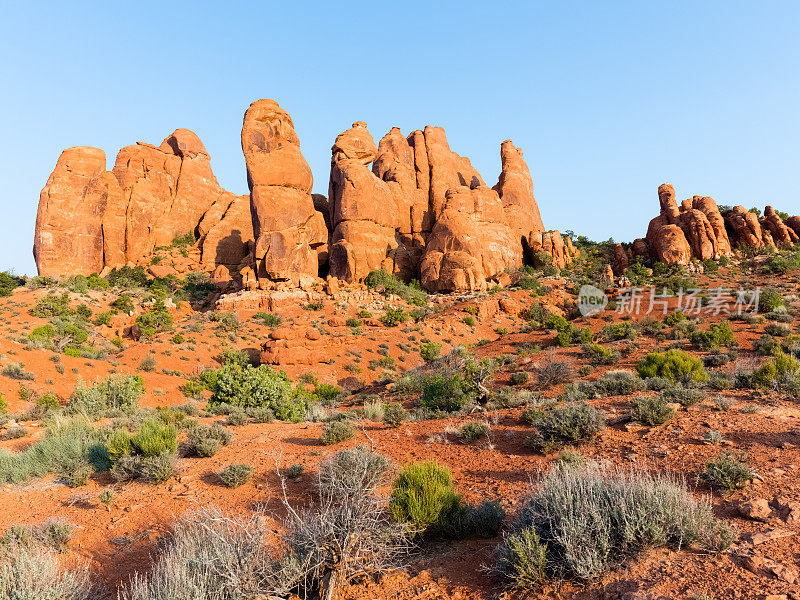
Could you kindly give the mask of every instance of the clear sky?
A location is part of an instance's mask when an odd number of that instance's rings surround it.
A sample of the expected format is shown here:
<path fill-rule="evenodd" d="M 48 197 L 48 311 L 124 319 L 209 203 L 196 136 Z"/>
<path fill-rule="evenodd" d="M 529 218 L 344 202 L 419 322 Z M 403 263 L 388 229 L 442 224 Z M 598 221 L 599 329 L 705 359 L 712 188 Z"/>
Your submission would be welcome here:
<path fill-rule="evenodd" d="M 377 142 L 393 125 L 407 132 L 431 124 L 445 127 L 452 150 L 469 157 L 490 186 L 498 180 L 500 143 L 509 137 L 524 150 L 545 226 L 602 239 L 629 241 L 644 234 L 649 220 L 658 212 L 657 185 L 672 182 L 680 198 L 708 194 L 722 204 L 772 205 L 797 215 L 800 209 L 800 2 L 644 2 L 553 1 L 245 2 L 30 2 L 0 0 L 0 207 L 0 268 L 35 275 L 31 249 L 38 196 L 62 149 L 82 144 L 104 148 L 111 169 L 117 149 L 140 140 L 156 144 L 179 126 L 195 130 L 210 153 L 215 174 L 224 188 L 240 194 L 248 191 L 239 135 L 243 113 L 253 99 L 274 98 L 291 114 L 315 179 L 314 190 L 327 195 L 331 145 L 336 135 L 358 120 L 366 121 Z"/>

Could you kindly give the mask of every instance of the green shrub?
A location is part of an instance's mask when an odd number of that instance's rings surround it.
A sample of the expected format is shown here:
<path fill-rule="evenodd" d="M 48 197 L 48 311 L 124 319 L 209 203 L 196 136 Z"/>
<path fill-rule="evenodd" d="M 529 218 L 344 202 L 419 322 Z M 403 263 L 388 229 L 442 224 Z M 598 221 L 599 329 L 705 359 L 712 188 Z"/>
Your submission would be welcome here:
<path fill-rule="evenodd" d="M 671 419 L 674 414 L 674 409 L 670 407 L 663 396 L 658 395 L 656 396 L 639 396 L 632 401 L 632 417 L 636 420 L 646 425 L 653 426 L 660 425 Z"/>
<path fill-rule="evenodd" d="M 328 406 L 335 405 L 342 395 L 342 391 L 341 388 L 333 384 L 325 383 L 317 383 L 314 389 L 314 393 L 323 405 Z"/>
<path fill-rule="evenodd" d="M 140 376 L 126 376 L 114 375 L 106 378 L 88 387 L 80 382 L 70 397 L 67 407 L 67 412 L 72 413 L 80 412 L 92 416 L 98 416 L 108 410 L 121 410 L 125 412 L 132 412 L 138 407 L 138 400 L 144 392 L 144 383 Z"/>
<path fill-rule="evenodd" d="M 713 461 L 707 463 L 706 468 L 702 476 L 710 487 L 720 489 L 729 493 L 744 486 L 745 484 L 753 479 L 754 473 L 747 463 L 746 457 L 742 455 L 737 456 L 729 452 L 723 452 Z"/>
<path fill-rule="evenodd" d="M 126 265 L 122 267 L 112 269 L 106 278 L 110 285 L 117 288 L 122 288 L 126 289 L 147 287 L 147 276 L 143 266 L 130 267 Z"/>
<path fill-rule="evenodd" d="M 408 413 L 400 403 L 393 403 L 391 404 L 387 404 L 383 412 L 383 422 L 390 427 L 397 427 L 408 419 Z"/>
<path fill-rule="evenodd" d="M 441 343 L 433 342 L 428 342 L 421 345 L 420 350 L 420 354 L 424 361 L 428 362 L 435 359 L 439 357 L 441 353 L 442 345 Z"/>
<path fill-rule="evenodd" d="M 614 351 L 599 344 L 584 344 L 582 347 L 582 354 L 589 359 L 590 363 L 594 365 L 602 365 L 613 364 L 619 360 L 619 353 Z"/>
<path fill-rule="evenodd" d="M 466 506 L 460 495 L 455 491 L 449 469 L 432 461 L 410 463 L 403 468 L 394 483 L 388 510 L 395 521 L 409 523 L 418 532 L 444 533 L 452 529 L 455 522 L 463 518 Z"/>
<path fill-rule="evenodd" d="M 24 451 L 17 453 L 0 450 L 0 482 L 21 483 L 35 477 L 41 477 L 51 474 L 71 482 L 74 478 L 79 480 L 85 478 L 86 469 L 92 466 L 93 458 L 97 456 L 97 450 L 102 448 L 102 437 L 85 419 L 56 419 L 47 428 L 42 438 Z M 98 456 L 97 467 L 108 465 L 101 465 Z"/>
<path fill-rule="evenodd" d="M 11 379 L 20 380 L 33 381 L 36 377 L 34 373 L 27 371 L 25 371 L 23 363 L 10 363 L 5 365 L 2 371 L 2 375 Z"/>
<path fill-rule="evenodd" d="M 331 421 L 324 426 L 323 431 L 320 437 L 321 442 L 325 445 L 334 445 L 353 438 L 356 432 L 355 428 L 349 420 L 345 419 L 343 420 Z"/>
<path fill-rule="evenodd" d="M 475 441 L 483 437 L 488 437 L 492 431 L 487 423 L 478 421 L 472 421 L 462 425 L 458 431 L 459 438 L 467 443 Z"/>
<path fill-rule="evenodd" d="M 600 333 L 600 338 L 605 341 L 613 341 L 625 339 L 635 339 L 637 332 L 632 322 L 628 321 L 623 321 L 621 322 L 608 325 L 603 327 Z"/>
<path fill-rule="evenodd" d="M 667 402 L 673 403 L 676 402 L 685 407 L 692 406 L 702 401 L 706 395 L 703 390 L 691 385 L 686 385 L 678 383 L 672 383 L 661 391 L 661 396 Z"/>
<path fill-rule="evenodd" d="M 547 549 L 538 536 L 533 528 L 523 528 L 519 532 L 507 534 L 498 549 L 497 556 L 497 569 L 514 587 L 523 590 L 539 589 L 545 579 L 548 562 L 547 557 Z"/>
<path fill-rule="evenodd" d="M 605 428 L 605 418 L 602 412 L 583 402 L 576 402 L 565 406 L 545 411 L 541 418 L 535 424 L 536 431 L 526 441 L 527 445 L 546 454 L 552 453 L 566 445 L 587 442 Z"/>
<path fill-rule="evenodd" d="M 281 323 L 281 319 L 279 316 L 261 311 L 254 314 L 253 317 L 254 320 L 261 320 L 263 324 L 269 327 L 277 327 Z"/>
<path fill-rule="evenodd" d="M 393 327 L 408 320 L 408 314 L 401 309 L 403 308 L 386 306 L 384 315 L 380 317 L 381 322 L 388 327 Z"/>
<path fill-rule="evenodd" d="M 233 433 L 216 423 L 210 426 L 206 425 L 200 425 L 189 432 L 187 436 L 187 449 L 189 453 L 201 457 L 209 457 L 214 455 L 224 446 L 230 443 L 233 437 Z"/>
<path fill-rule="evenodd" d="M 422 383 L 422 396 L 419 404 L 424 408 L 432 410 L 441 410 L 449 412 L 454 412 L 459 410 L 466 404 L 470 397 L 470 385 L 459 372 L 451 374 L 438 374 L 426 377 Z"/>
<path fill-rule="evenodd" d="M 512 385 L 522 385 L 526 384 L 529 380 L 529 373 L 522 371 L 518 371 L 511 374 L 509 380 Z"/>
<path fill-rule="evenodd" d="M 229 364 L 224 366 L 218 371 L 211 387 L 213 394 L 208 406 L 227 404 L 241 408 L 256 407 L 269 408 L 278 419 L 298 422 L 303 419 L 306 407 L 306 400 L 300 392 L 293 392 L 288 378 L 283 371 L 276 371 L 265 365 L 255 367 L 248 365 Z"/>
<path fill-rule="evenodd" d="M 177 430 L 174 424 L 165 424 L 161 419 L 154 418 L 150 418 L 143 421 L 137 432 L 131 439 L 131 446 L 137 453 L 143 456 L 148 457 L 158 456 L 164 454 L 171 454 L 177 452 Z"/>
<path fill-rule="evenodd" d="M 149 311 L 136 317 L 136 322 L 140 329 L 143 338 L 151 338 L 156 334 L 162 332 L 171 331 L 173 326 L 173 318 L 169 311 L 162 300 L 157 300 Z"/>
<path fill-rule="evenodd" d="M 680 548 L 694 544 L 705 550 L 717 551 L 726 549 L 735 537 L 729 526 L 713 517 L 710 502 L 695 500 L 683 483 L 662 475 L 652 475 L 644 471 L 616 470 L 590 462 L 585 466 L 559 465 L 543 478 L 522 506 L 517 523 L 498 549 L 498 569 L 517 585 L 526 589 L 535 588 L 541 583 L 543 572 L 554 577 L 590 580 L 646 550 L 661 547 Z"/>
<path fill-rule="evenodd" d="M 780 389 L 784 387 L 790 387 L 795 385 L 800 377 L 800 361 L 793 356 L 785 354 L 782 349 L 778 349 L 774 357 L 769 360 L 760 368 L 752 374 L 751 382 L 753 386 L 762 389 Z"/>
<path fill-rule="evenodd" d="M 417 282 L 412 282 L 408 285 L 403 283 L 395 276 L 383 270 L 377 270 L 369 273 L 364 280 L 364 284 L 371 289 L 382 288 L 385 295 L 394 294 L 401 297 L 408 303 L 419 306 L 425 306 L 427 303 L 427 295 Z"/>
<path fill-rule="evenodd" d="M 777 308 L 785 306 L 785 301 L 778 291 L 771 289 L 765 289 L 760 291 L 758 298 L 758 311 L 762 313 L 767 313 L 776 310 Z"/>
<path fill-rule="evenodd" d="M 223 469 L 219 474 L 220 479 L 228 488 L 235 488 L 242 485 L 251 479 L 252 475 L 252 467 L 245 464 L 231 464 Z"/>
<path fill-rule="evenodd" d="M 673 327 L 679 323 L 686 320 L 685 314 L 681 311 L 677 311 L 667 314 L 664 318 L 664 324 L 670 327 Z"/>
<path fill-rule="evenodd" d="M 133 302 L 130 296 L 125 293 L 121 293 L 110 305 L 111 307 L 120 311 L 121 312 L 128 314 L 132 313 L 134 311 L 134 307 Z"/>
<path fill-rule="evenodd" d="M 16 276 L 6 271 L 2 271 L 0 274 L 0 297 L 6 297 L 11 295 L 14 289 L 25 284 L 25 279 L 22 277 Z"/>
<path fill-rule="evenodd" d="M 624 370 L 614 370 L 607 372 L 599 379 L 594 382 L 594 387 L 596 391 L 608 395 L 630 395 L 645 388 L 645 382 L 630 371 Z"/>
<path fill-rule="evenodd" d="M 61 295 L 51 294 L 43 297 L 39 299 L 34 307 L 30 310 L 30 314 L 37 317 L 48 318 L 60 316 L 69 316 L 75 313 L 69 306 L 69 294 L 65 292 Z"/>
<path fill-rule="evenodd" d="M 690 336 L 690 341 L 693 347 L 703 350 L 707 350 L 724 346 L 729 346 L 735 342 L 734 334 L 730 326 L 726 320 L 719 323 L 712 324 L 707 331 L 693 331 Z"/>
<path fill-rule="evenodd" d="M 672 380 L 682 380 L 703 381 L 707 380 L 707 374 L 700 359 L 696 358 L 681 350 L 672 349 L 665 352 L 651 352 L 637 366 L 637 371 L 641 377 L 646 378 L 659 376 Z"/>

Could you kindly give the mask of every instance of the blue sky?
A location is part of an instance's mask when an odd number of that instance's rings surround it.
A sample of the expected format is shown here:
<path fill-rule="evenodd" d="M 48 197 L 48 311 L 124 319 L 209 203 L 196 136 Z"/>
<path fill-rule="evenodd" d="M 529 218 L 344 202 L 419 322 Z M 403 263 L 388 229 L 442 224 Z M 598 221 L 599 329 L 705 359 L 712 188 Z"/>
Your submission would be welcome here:
<path fill-rule="evenodd" d="M 0 29 L 0 184 L 0 268 L 35 274 L 31 250 L 38 195 L 63 148 L 86 144 L 106 150 L 109 169 L 119 148 L 140 140 L 157 144 L 178 126 L 195 130 L 209 151 L 215 173 L 223 187 L 239 194 L 248 191 L 239 136 L 244 109 L 256 98 L 274 98 L 290 112 L 315 178 L 314 191 L 327 194 L 331 142 L 354 121 L 364 120 L 377 141 L 395 124 L 405 132 L 431 124 L 445 127 L 452 149 L 469 157 L 491 186 L 500 170 L 499 145 L 507 137 L 524 149 L 546 227 L 626 241 L 645 234 L 648 220 L 658 212 L 657 185 L 669 180 L 680 198 L 708 194 L 722 204 L 773 205 L 794 214 L 800 213 L 800 40 L 800 4 L 794 2 L 395 2 L 76 2 L 3 2 Z"/>

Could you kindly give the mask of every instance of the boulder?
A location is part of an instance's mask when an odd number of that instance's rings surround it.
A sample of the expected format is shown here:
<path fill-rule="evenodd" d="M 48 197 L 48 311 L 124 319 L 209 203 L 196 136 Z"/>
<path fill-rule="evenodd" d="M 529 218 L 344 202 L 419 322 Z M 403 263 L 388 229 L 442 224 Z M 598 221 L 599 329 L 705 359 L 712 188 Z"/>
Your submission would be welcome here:
<path fill-rule="evenodd" d="M 316 277 L 319 271 L 317 249 L 328 242 L 328 233 L 322 215 L 315 210 L 311 194 L 313 180 L 310 168 L 300 150 L 299 141 L 290 116 L 273 100 L 264 99 L 253 102 L 245 113 L 241 135 L 242 148 L 245 156 L 253 215 L 256 273 L 259 279 L 298 281 L 302 276 Z"/>
<path fill-rule="evenodd" d="M 800 236 L 800 216 L 792 216 L 787 219 L 784 222 L 787 226 L 799 236 Z"/>

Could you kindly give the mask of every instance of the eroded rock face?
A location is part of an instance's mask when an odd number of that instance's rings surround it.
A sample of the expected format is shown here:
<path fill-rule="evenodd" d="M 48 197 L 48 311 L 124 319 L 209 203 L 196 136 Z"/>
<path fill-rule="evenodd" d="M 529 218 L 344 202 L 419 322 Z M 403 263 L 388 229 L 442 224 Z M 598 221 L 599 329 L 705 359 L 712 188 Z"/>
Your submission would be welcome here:
<path fill-rule="evenodd" d="M 747 210 L 742 206 L 735 206 L 725 217 L 726 222 L 733 231 L 736 239 L 736 245 L 743 244 L 755 249 L 760 249 L 764 244 L 762 228 L 757 216 L 753 213 Z"/>
<path fill-rule="evenodd" d="M 200 221 L 198 228 L 202 264 L 207 269 L 212 270 L 219 266 L 224 266 L 230 270 L 231 267 L 239 267 L 248 257 L 254 244 L 253 227 L 249 196 L 237 196 L 226 191 L 209 209 Z"/>
<path fill-rule="evenodd" d="M 540 237 L 546 231 L 533 192 L 533 184 L 529 169 L 524 159 L 522 150 L 514 146 L 512 140 L 506 140 L 501 145 L 501 155 L 502 169 L 498 183 L 494 188 L 501 198 L 504 210 L 510 227 L 523 244 L 523 249 L 528 255 L 532 256 L 536 238 Z"/>
<path fill-rule="evenodd" d="M 700 260 L 717 259 L 731 253 L 731 245 L 725 227 L 725 222 L 713 198 L 697 196 L 677 204 L 674 187 L 669 183 L 660 185 L 658 192 L 660 209 L 659 216 L 651 220 L 645 242 L 649 254 L 652 259 L 670 264 L 679 264 L 688 265 L 693 258 Z M 644 255 L 644 247 L 639 239 L 632 251 L 632 255 Z"/>
<path fill-rule="evenodd" d="M 299 141 L 289 114 L 274 101 L 265 99 L 253 102 L 245 113 L 241 137 L 247 168 L 254 222 L 256 272 L 259 278 L 278 280 L 295 280 L 301 277 L 316 277 L 318 273 L 318 249 L 327 243 L 328 233 L 322 216 L 314 208 L 311 192 L 313 180 L 311 171 L 300 150 Z"/>
<path fill-rule="evenodd" d="M 106 177 L 106 157 L 102 150 L 90 147 L 74 147 L 63 151 L 54 169 L 40 195 L 35 231 L 33 252 L 40 275 L 58 276 L 85 273 L 99 272 L 104 265 L 103 237 L 102 233 L 103 221 L 110 195 L 120 193 L 114 182 Z"/>
<path fill-rule="evenodd" d="M 332 149 L 332 166 L 329 193 L 331 224 L 330 271 L 332 276 L 350 282 L 362 280 L 371 270 L 382 268 L 404 279 L 419 278 L 428 290 L 471 290 L 484 288 L 485 282 L 476 282 L 481 276 L 493 277 L 498 255 L 505 268 L 518 264 L 523 244 L 530 255 L 542 249 L 552 254 L 554 263 L 562 267 L 573 259 L 576 250 L 556 232 L 546 234 L 533 193 L 533 183 L 521 152 L 509 139 L 501 147 L 502 172 L 495 188 L 489 189 L 468 160 L 452 151 L 442 128 L 429 126 L 406 137 L 395 127 L 376 146 L 364 123 L 359 122 L 338 137 Z M 476 222 L 487 226 L 512 248 L 499 255 L 494 247 L 483 249 L 474 236 Z M 455 205 L 467 207 L 463 215 L 456 215 Z M 474 192 L 475 200 L 465 201 L 465 192 Z M 473 237 L 456 242 L 462 233 Z M 435 234 L 437 243 L 430 246 Z M 442 255 L 452 251 L 450 258 Z"/>
<path fill-rule="evenodd" d="M 728 235 L 725 226 L 725 221 L 721 214 L 715 201 L 711 197 L 694 196 L 692 200 L 692 208 L 700 211 L 705 215 L 712 230 L 715 248 L 715 260 L 730 253 L 732 249 Z"/>
<path fill-rule="evenodd" d="M 421 283 L 427 289 L 434 292 L 475 291 L 486 290 L 487 279 L 499 277 L 505 269 L 519 267 L 522 263 L 522 249 L 507 223 L 501 202 L 495 191 L 485 186 L 480 186 L 473 189 L 463 187 L 447 190 L 444 206 L 429 237 L 421 268 Z"/>
<path fill-rule="evenodd" d="M 765 206 L 764 215 L 760 220 L 763 229 L 770 232 L 774 246 L 781 247 L 793 247 L 798 241 L 798 236 L 793 229 L 789 228 L 775 212 L 772 206 Z"/>
<path fill-rule="evenodd" d="M 190 130 L 178 129 L 165 139 L 160 146 L 142 143 L 120 149 L 112 171 L 106 171 L 105 153 L 95 148 L 72 148 L 64 152 L 41 195 L 35 235 L 34 252 L 40 274 L 74 275 L 96 272 L 130 263 L 147 263 L 155 247 L 170 244 L 175 237 L 194 232 L 202 220 L 205 224 L 202 237 L 214 229 L 213 238 L 232 241 L 233 231 L 224 229 L 228 224 L 239 229 L 243 243 L 252 240 L 252 220 L 225 219 L 225 225 L 219 223 L 235 196 L 220 187 L 211 169 L 209 156 L 199 138 Z M 216 265 L 211 257 L 202 262 L 210 273 Z M 222 255 L 241 254 L 229 245 Z"/>

